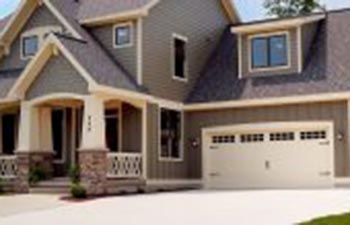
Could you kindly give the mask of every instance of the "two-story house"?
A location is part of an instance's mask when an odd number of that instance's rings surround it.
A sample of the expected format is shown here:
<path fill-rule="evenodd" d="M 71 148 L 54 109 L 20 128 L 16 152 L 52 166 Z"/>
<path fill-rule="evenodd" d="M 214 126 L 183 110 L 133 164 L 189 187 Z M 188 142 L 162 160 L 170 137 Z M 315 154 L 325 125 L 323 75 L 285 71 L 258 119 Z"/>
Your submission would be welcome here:
<path fill-rule="evenodd" d="M 68 176 L 69 168 L 78 164 L 82 182 L 92 195 L 114 193 L 125 188 L 139 190 L 202 187 L 219 189 L 242 188 L 299 188 L 330 187 L 350 181 L 349 127 L 350 123 L 350 92 L 348 36 L 350 11 L 338 11 L 301 17 L 241 23 L 233 3 L 227 0 L 23 0 L 15 13 L 0 22 L 0 176 L 18 192 L 28 192 L 31 188 L 27 180 L 32 171 L 39 168 L 55 179 Z"/>

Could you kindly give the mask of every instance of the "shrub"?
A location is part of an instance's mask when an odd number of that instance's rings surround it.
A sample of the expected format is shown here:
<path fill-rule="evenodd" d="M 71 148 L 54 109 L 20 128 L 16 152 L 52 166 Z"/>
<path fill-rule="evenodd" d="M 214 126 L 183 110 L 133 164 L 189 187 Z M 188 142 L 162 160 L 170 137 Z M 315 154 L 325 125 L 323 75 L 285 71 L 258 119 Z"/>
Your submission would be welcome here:
<path fill-rule="evenodd" d="M 72 197 L 76 198 L 77 199 L 83 199 L 87 198 L 87 193 L 86 188 L 79 183 L 74 183 L 76 184 L 72 184 L 71 189 L 70 189 Z"/>
<path fill-rule="evenodd" d="M 29 183 L 32 185 L 34 185 L 41 181 L 45 180 L 49 178 L 48 174 L 46 173 L 44 169 L 38 166 L 33 168 L 32 168 L 29 173 Z"/>
<path fill-rule="evenodd" d="M 70 180 L 72 184 L 76 184 L 80 183 L 80 168 L 77 166 L 72 166 L 69 170 L 69 174 Z"/>

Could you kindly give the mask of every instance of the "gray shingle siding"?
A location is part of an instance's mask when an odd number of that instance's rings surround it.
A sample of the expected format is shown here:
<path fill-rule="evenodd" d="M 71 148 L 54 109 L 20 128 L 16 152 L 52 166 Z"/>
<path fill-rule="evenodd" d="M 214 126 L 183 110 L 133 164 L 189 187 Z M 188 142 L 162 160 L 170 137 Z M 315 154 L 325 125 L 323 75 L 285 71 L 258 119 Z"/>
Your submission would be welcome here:
<path fill-rule="evenodd" d="M 151 94 L 164 98 L 179 101 L 183 101 L 185 97 L 195 82 L 206 63 L 211 53 L 217 44 L 220 37 L 225 27 L 229 23 L 222 9 L 220 1 L 214 0 L 163 0 L 151 10 L 149 16 L 144 18 L 143 29 L 143 75 L 144 85 L 150 90 Z M 171 51 L 173 33 L 179 34 L 188 38 L 187 48 L 188 56 L 187 58 L 189 71 L 188 76 L 189 81 L 186 83 L 172 79 L 172 64 L 171 60 L 172 56 Z"/>
<path fill-rule="evenodd" d="M 25 32 L 38 27 L 47 26 L 59 26 L 64 27 L 60 23 L 56 18 L 49 10 L 46 6 L 42 6 L 38 8 L 37 8 L 33 14 L 24 26 L 20 33 L 15 40 L 11 46 L 11 51 L 9 55 L 4 57 L 0 62 L 0 70 L 4 70 L 16 68 L 22 68 L 26 66 L 29 61 L 27 60 L 21 60 L 21 33 Z"/>
<path fill-rule="evenodd" d="M 88 84 L 75 68 L 71 64 L 71 63 L 61 55 L 57 57 L 52 57 L 47 63 L 43 69 L 31 85 L 26 94 L 26 99 L 30 100 L 39 97 L 51 94 L 58 93 L 65 93 L 88 94 Z"/>
<path fill-rule="evenodd" d="M 95 27 L 90 30 L 94 36 L 109 53 L 115 60 L 119 61 L 122 67 L 131 75 L 137 80 L 137 49 L 136 51 L 137 30 L 136 21 L 130 21 L 133 25 L 132 30 L 133 28 L 133 46 L 129 47 L 121 48 L 114 48 L 113 43 L 113 34 L 114 30 L 113 29 L 115 24 L 111 24 L 103 26 Z M 120 22 L 123 23 L 125 22 Z"/>

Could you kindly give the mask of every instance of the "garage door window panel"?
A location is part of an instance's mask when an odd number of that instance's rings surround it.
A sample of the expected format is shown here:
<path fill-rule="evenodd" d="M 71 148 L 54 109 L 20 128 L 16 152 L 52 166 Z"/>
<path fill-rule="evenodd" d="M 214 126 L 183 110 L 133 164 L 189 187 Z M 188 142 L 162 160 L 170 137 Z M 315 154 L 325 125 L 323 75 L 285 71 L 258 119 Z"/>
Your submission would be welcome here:
<path fill-rule="evenodd" d="M 240 136 L 240 139 L 241 143 L 249 143 L 264 142 L 264 134 L 244 134 Z"/>
<path fill-rule="evenodd" d="M 165 109 L 161 109 L 160 116 L 160 154 L 160 159 L 163 160 L 177 161 L 182 159 L 182 113 L 178 111 Z"/>
<path fill-rule="evenodd" d="M 300 139 L 305 141 L 310 140 L 323 140 L 327 138 L 327 132 L 325 131 L 305 131 L 300 133 Z"/>
<path fill-rule="evenodd" d="M 270 141 L 274 142 L 287 141 L 294 141 L 295 139 L 295 133 L 293 132 L 280 132 L 278 133 L 270 133 Z"/>
<path fill-rule="evenodd" d="M 226 144 L 235 143 L 235 136 L 233 135 L 219 135 L 217 136 L 213 136 L 212 139 L 212 143 L 215 144 Z"/>

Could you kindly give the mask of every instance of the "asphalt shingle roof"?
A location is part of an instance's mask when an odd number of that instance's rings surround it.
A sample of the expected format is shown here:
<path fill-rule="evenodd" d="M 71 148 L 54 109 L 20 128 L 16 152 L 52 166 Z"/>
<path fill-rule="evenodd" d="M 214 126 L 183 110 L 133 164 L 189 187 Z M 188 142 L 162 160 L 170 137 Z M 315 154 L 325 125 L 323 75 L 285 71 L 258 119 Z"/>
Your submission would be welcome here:
<path fill-rule="evenodd" d="M 235 100 L 255 99 L 275 97 L 292 96 L 350 91 L 350 36 L 348 32 L 350 29 L 350 10 L 329 13 L 326 20 L 319 22 L 319 27 L 313 44 L 310 50 L 308 58 L 304 69 L 301 74 L 295 74 L 261 77 L 238 79 L 238 73 L 237 44 L 236 37 L 227 29 L 224 34 L 219 46 L 209 62 L 206 69 L 188 97 L 186 102 L 195 103 Z"/>

